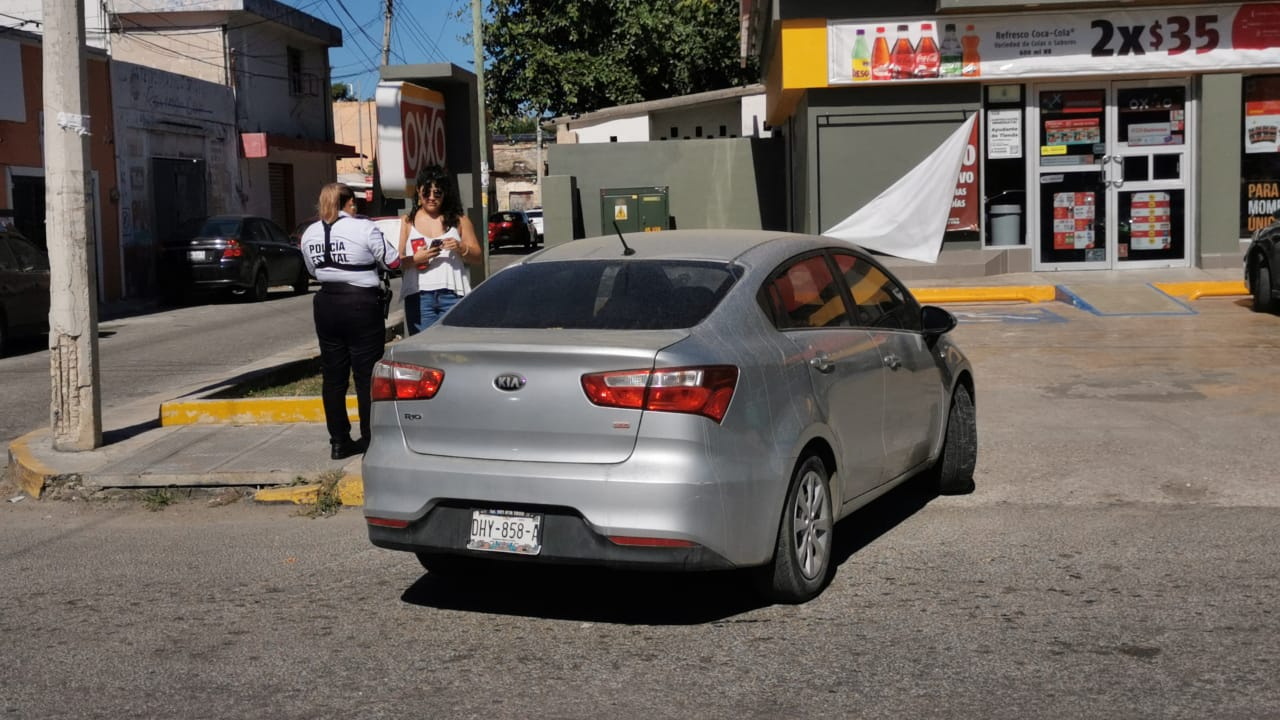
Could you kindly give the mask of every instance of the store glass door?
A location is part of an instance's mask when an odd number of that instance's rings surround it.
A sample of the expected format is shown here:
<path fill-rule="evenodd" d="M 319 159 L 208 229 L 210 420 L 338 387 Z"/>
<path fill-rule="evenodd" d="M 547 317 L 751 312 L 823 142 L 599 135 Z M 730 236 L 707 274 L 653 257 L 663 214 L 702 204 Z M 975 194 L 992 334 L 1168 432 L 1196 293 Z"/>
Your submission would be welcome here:
<path fill-rule="evenodd" d="M 1188 196 L 1190 184 L 1187 82 L 1163 80 L 1159 81 L 1120 81 L 1090 85 L 1038 86 L 1029 112 L 1036 120 L 1029 142 L 1035 143 L 1032 185 L 1035 189 L 1031 210 L 1038 218 L 1034 262 L 1037 270 L 1092 269 L 1185 266 L 1190 265 Z"/>

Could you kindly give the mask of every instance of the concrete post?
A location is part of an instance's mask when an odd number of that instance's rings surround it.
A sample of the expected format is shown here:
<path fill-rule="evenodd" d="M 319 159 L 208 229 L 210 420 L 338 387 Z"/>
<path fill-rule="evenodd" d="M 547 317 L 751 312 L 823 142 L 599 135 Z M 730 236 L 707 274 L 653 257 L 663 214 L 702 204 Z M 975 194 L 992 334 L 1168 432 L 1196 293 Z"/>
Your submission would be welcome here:
<path fill-rule="evenodd" d="M 102 445 L 97 332 L 98 324 L 90 214 L 90 119 L 87 113 L 87 59 L 84 42 L 84 0 L 43 0 L 43 100 L 46 202 L 46 234 L 51 269 L 49 331 L 51 382 L 51 425 L 54 449 L 62 451 L 88 451 Z"/>

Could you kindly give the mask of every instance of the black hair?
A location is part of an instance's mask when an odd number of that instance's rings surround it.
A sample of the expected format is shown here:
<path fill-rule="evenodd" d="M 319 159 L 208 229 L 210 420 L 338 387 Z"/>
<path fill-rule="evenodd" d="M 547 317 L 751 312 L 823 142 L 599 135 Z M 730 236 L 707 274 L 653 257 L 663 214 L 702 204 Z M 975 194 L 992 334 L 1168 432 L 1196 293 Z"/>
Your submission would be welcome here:
<path fill-rule="evenodd" d="M 421 170 L 416 178 L 412 207 L 409 216 L 411 223 L 415 221 L 417 212 L 421 207 L 419 189 L 428 189 L 434 185 L 444 194 L 441 200 L 441 208 L 443 227 L 447 230 L 458 225 L 463 214 L 463 210 L 459 191 L 455 180 L 444 168 L 438 165 L 429 165 Z"/>

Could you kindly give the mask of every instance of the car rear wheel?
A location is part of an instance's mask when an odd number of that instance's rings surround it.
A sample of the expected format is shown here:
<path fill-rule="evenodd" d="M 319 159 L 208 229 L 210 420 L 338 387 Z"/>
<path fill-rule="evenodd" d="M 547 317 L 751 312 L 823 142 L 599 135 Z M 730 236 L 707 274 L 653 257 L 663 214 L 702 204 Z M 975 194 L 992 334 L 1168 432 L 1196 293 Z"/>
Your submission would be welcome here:
<path fill-rule="evenodd" d="M 756 586 L 763 596 L 775 602 L 794 603 L 804 602 L 818 594 L 830 579 L 832 567 L 834 513 L 829 485 L 829 474 L 820 458 L 810 455 L 796 468 L 787 494 L 772 561 L 756 571 Z"/>
<path fill-rule="evenodd" d="M 261 302 L 266 300 L 268 293 L 268 277 L 265 269 L 259 269 L 255 277 L 254 284 L 250 292 L 246 296 L 253 302 Z"/>
<path fill-rule="evenodd" d="M 970 393 L 965 385 L 958 385 L 953 394 L 942 451 L 932 471 L 938 492 L 944 494 L 963 494 L 972 492 L 975 486 L 973 474 L 976 464 L 977 442 L 976 414 Z"/>
<path fill-rule="evenodd" d="M 1255 312 L 1264 313 L 1272 312 L 1275 308 L 1273 294 L 1271 273 L 1267 265 L 1259 263 L 1254 272 L 1251 283 L 1252 287 L 1252 308 Z"/>

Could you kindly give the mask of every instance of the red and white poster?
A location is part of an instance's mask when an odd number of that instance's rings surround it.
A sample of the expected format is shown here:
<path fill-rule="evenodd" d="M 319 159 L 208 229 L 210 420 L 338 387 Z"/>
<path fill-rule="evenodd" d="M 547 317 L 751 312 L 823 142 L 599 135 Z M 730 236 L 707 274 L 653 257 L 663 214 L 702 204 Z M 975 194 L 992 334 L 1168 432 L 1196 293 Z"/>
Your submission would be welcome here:
<path fill-rule="evenodd" d="M 1280 152 L 1280 99 L 1275 100 L 1245 101 L 1245 151 L 1252 154 Z"/>
<path fill-rule="evenodd" d="M 979 179 L 978 150 L 978 125 L 974 123 L 964 154 L 960 171 L 953 197 L 951 210 L 947 223 L 947 231 L 975 231 L 979 229 L 979 199 L 978 195 Z"/>
<path fill-rule="evenodd" d="M 1129 245 L 1132 250 L 1159 250 L 1168 249 L 1171 244 L 1171 215 L 1169 194 L 1164 192 L 1138 192 L 1131 195 L 1130 208 L 1130 236 Z"/>
<path fill-rule="evenodd" d="M 1053 195 L 1053 241 L 1055 250 L 1072 250 L 1091 249 L 1095 247 L 1094 225 L 1096 214 L 1096 200 L 1094 192 L 1060 192 Z"/>

